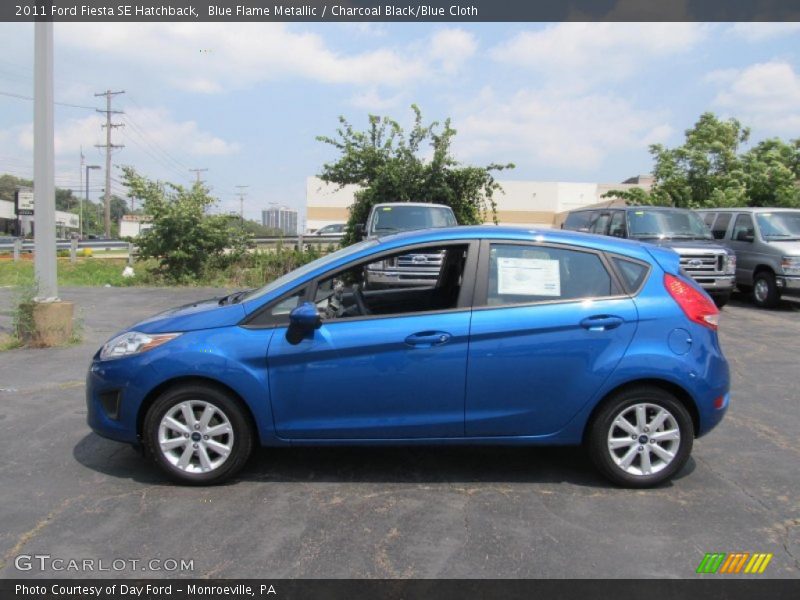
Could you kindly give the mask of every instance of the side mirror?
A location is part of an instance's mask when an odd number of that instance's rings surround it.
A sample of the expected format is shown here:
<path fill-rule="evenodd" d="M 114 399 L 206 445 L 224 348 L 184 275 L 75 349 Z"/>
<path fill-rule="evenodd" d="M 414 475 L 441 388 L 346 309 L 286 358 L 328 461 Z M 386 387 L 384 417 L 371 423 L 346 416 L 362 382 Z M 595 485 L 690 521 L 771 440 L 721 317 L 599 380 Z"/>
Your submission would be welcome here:
<path fill-rule="evenodd" d="M 366 229 L 365 224 L 361 223 L 357 223 L 356 225 L 355 223 L 355 232 L 358 237 L 361 238 L 365 237 L 366 233 Z"/>
<path fill-rule="evenodd" d="M 736 240 L 744 242 L 754 242 L 754 233 L 746 230 L 742 230 L 737 233 Z"/>
<path fill-rule="evenodd" d="M 290 323 L 286 335 L 287 340 L 291 344 L 296 345 L 312 331 L 321 326 L 321 319 L 316 307 L 312 302 L 305 302 L 290 312 Z"/>

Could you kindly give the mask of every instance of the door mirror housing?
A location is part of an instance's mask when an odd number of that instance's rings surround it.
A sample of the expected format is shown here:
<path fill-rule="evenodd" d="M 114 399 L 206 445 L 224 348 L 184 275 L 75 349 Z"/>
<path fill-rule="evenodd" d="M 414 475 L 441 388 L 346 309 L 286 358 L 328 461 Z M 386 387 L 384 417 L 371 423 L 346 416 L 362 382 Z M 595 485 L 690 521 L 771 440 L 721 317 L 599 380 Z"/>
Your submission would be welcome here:
<path fill-rule="evenodd" d="M 742 230 L 737 233 L 736 240 L 744 242 L 754 242 L 754 234 L 752 231 Z"/>
<path fill-rule="evenodd" d="M 364 223 L 357 223 L 354 227 L 355 234 L 358 239 L 362 239 L 365 237 L 366 233 L 366 227 Z"/>
<path fill-rule="evenodd" d="M 310 333 L 321 326 L 321 318 L 315 305 L 310 302 L 304 302 L 299 306 L 292 310 L 290 314 L 290 323 L 286 335 L 287 341 L 292 344 L 297 344 Z"/>

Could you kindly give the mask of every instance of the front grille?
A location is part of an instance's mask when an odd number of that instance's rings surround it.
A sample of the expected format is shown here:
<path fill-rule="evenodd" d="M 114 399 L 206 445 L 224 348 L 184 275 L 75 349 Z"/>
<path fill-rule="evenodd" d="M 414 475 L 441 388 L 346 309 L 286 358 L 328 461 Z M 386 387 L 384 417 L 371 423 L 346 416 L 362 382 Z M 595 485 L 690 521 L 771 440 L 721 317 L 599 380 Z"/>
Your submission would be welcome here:
<path fill-rule="evenodd" d="M 443 253 L 426 254 L 422 253 L 417 253 L 413 254 L 403 255 L 397 257 L 395 266 L 399 268 L 413 269 L 426 268 L 434 268 L 438 270 L 441 266 L 443 259 Z"/>
<path fill-rule="evenodd" d="M 724 254 L 687 254 L 680 256 L 680 266 L 687 272 L 694 276 L 711 275 L 722 274 L 724 269 Z"/>

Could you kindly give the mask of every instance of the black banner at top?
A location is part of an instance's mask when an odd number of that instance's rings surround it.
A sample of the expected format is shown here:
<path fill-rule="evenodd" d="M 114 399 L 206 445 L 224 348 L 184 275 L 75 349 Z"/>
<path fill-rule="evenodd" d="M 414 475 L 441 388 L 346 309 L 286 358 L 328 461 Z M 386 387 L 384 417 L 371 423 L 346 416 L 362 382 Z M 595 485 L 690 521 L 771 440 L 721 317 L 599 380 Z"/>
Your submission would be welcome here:
<path fill-rule="evenodd" d="M 452 0 L 428 0 L 420 3 L 414 0 L 129 0 L 1 0 L 0 5 L 0 21 L 111 22 L 145 22 L 168 21 L 195 22 L 246 22 L 291 21 L 318 22 L 333 21 L 432 22 L 472 22 L 615 21 L 619 22 L 686 21 L 800 21 L 800 0 Z"/>

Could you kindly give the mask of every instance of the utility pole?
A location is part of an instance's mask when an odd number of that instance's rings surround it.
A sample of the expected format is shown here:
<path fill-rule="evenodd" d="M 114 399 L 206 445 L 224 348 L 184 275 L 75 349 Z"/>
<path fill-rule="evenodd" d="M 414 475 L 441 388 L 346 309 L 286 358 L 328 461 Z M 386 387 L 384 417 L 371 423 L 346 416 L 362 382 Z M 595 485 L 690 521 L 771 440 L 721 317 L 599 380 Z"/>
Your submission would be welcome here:
<path fill-rule="evenodd" d="M 55 198 L 54 117 L 53 58 L 53 22 L 36 21 L 34 32 L 34 201 L 35 223 L 35 276 L 38 287 L 37 292 L 37 300 L 45 302 L 53 302 L 58 300 L 56 261 Z"/>
<path fill-rule="evenodd" d="M 196 175 L 196 180 L 197 184 L 202 183 L 201 174 L 203 172 L 207 172 L 209 168 L 196 168 L 192 169 L 189 169 L 190 172 L 194 172 Z"/>
<path fill-rule="evenodd" d="M 110 205 L 111 183 L 111 155 L 113 149 L 123 148 L 123 145 L 114 145 L 111 141 L 111 132 L 113 128 L 125 126 L 120 123 L 111 123 L 112 114 L 123 114 L 123 111 L 116 111 L 111 109 L 111 102 L 113 96 L 125 93 L 124 90 L 114 92 L 107 90 L 106 92 L 94 94 L 95 97 L 106 96 L 106 110 L 95 109 L 100 113 L 106 114 L 106 122 L 103 126 L 106 130 L 106 144 L 95 146 L 106 149 L 106 154 L 105 166 L 106 170 L 105 177 L 104 214 L 105 237 L 110 239 Z"/>
<path fill-rule="evenodd" d="M 243 208 L 244 200 L 246 194 L 243 190 L 250 187 L 249 185 L 237 185 L 235 187 L 241 190 L 238 192 L 240 203 L 240 216 L 242 227 L 244 224 Z"/>

